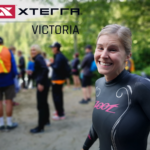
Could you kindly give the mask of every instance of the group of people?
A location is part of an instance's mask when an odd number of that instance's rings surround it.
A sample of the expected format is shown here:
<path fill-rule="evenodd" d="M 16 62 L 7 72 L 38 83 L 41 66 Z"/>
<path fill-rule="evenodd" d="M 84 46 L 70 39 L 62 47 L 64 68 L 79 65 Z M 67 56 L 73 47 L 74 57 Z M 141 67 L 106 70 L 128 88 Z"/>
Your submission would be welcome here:
<path fill-rule="evenodd" d="M 50 46 L 54 55 L 54 58 L 48 59 L 46 57 L 46 53 L 42 52 L 42 51 L 39 45 L 32 45 L 30 49 L 30 56 L 26 70 L 26 64 L 24 56 L 22 55 L 22 51 L 18 51 L 17 53 L 19 57 L 18 61 L 18 65 L 16 65 L 15 55 L 16 51 L 15 47 L 12 46 L 8 48 L 4 46 L 4 42 L 2 38 L 0 38 L 0 43 L 1 49 L 0 54 L 1 58 L 0 73 L 0 98 L 1 102 L 4 98 L 5 95 L 6 110 L 7 114 L 7 121 L 8 119 L 7 127 L 5 127 L 4 123 L 3 112 L 3 102 L 0 107 L 0 131 L 6 128 L 12 129 L 16 128 L 18 125 L 17 123 L 13 123 L 12 120 L 13 102 L 14 98 L 16 94 L 19 90 L 19 78 L 23 79 L 21 87 L 26 89 L 29 85 L 30 81 L 33 80 L 36 82 L 36 86 L 37 90 L 36 95 L 37 99 L 38 121 L 38 125 L 34 128 L 29 131 L 32 133 L 36 133 L 43 132 L 45 125 L 50 125 L 50 114 L 48 102 L 48 95 L 50 84 L 52 87 L 52 95 L 55 108 L 55 112 L 53 113 L 52 120 L 60 120 L 65 119 L 65 114 L 63 96 L 63 86 L 67 78 L 70 78 L 70 75 L 72 75 L 76 87 L 79 88 L 80 84 L 79 73 L 79 66 L 78 68 L 80 62 L 78 58 L 79 54 L 74 54 L 74 59 L 71 65 L 71 70 L 67 59 L 60 50 L 61 48 L 61 44 L 57 42 Z M 92 48 L 89 44 L 85 49 L 86 54 L 81 64 L 82 81 L 83 93 L 83 98 L 80 102 L 81 104 L 85 104 L 91 101 L 91 82 L 92 74 L 90 70 L 90 66 L 94 59 L 92 52 Z M 26 85 L 25 77 L 26 73 L 28 77 L 28 82 Z M 7 70 L 7 72 L 4 71 Z"/>
<path fill-rule="evenodd" d="M 54 54 L 54 59 L 50 61 L 52 62 L 46 64 L 46 62 L 42 54 L 41 48 L 37 45 L 32 45 L 30 49 L 30 51 L 31 57 L 34 62 L 34 64 L 30 64 L 30 66 L 34 66 L 33 72 L 32 70 L 28 70 L 29 79 L 30 78 L 31 78 L 35 79 L 36 83 L 37 92 L 36 93 L 37 98 L 38 120 L 38 126 L 30 130 L 31 133 L 36 133 L 43 132 L 45 124 L 46 125 L 50 125 L 50 121 L 49 118 L 50 114 L 48 102 L 48 94 L 50 85 L 50 81 L 48 77 L 48 66 L 52 66 L 50 67 L 53 68 L 53 73 L 51 78 L 52 86 L 52 94 L 56 111 L 55 112 L 52 117 L 55 120 L 60 120 L 65 119 L 65 112 L 63 106 L 63 92 L 62 88 L 66 78 L 67 78 L 67 74 L 64 70 L 65 67 L 67 69 L 68 65 L 68 61 L 64 55 L 60 52 L 60 49 L 61 45 L 57 42 L 50 46 Z M 4 46 L 4 42 L 2 38 L 0 38 L 0 93 L 0 130 L 9 129 L 13 129 L 17 127 L 19 125 L 16 123 L 12 122 L 12 117 L 13 105 L 12 100 L 14 99 L 15 95 L 15 84 L 14 79 L 17 77 L 18 73 L 16 64 L 15 59 L 13 54 L 14 50 L 13 48 L 9 49 L 8 48 Z M 22 85 L 24 86 L 25 65 L 25 61 L 23 57 L 21 55 L 21 51 L 19 51 L 19 66 L 21 70 L 21 75 L 23 83 Z M 3 110 L 3 105 L 2 101 L 5 97 L 6 107 L 7 121 L 7 125 L 6 127 L 4 123 Z"/>
<path fill-rule="evenodd" d="M 95 52 L 93 57 L 91 45 L 89 45 L 85 48 L 86 54 L 81 64 L 82 74 L 82 83 L 84 98 L 79 102 L 82 104 L 87 104 L 91 99 L 91 80 L 92 74 L 90 70 L 91 64 L 95 59 L 98 72 L 104 75 L 104 77 L 98 79 L 95 84 L 95 95 L 96 99 L 92 119 L 92 126 L 90 129 L 89 133 L 83 146 L 83 150 L 88 150 L 98 138 L 100 141 L 100 150 L 146 150 L 147 144 L 147 140 L 150 128 L 150 108 L 149 110 L 150 103 L 149 99 L 150 95 L 150 80 L 131 73 L 125 69 L 128 62 L 132 55 L 131 50 L 132 41 L 131 36 L 131 32 L 129 28 L 116 24 L 112 24 L 104 27 L 98 35 Z M 31 133 L 38 133 L 43 132 L 46 125 L 50 125 L 49 115 L 49 106 L 47 101 L 50 82 L 48 78 L 48 67 L 41 54 L 41 48 L 37 45 L 32 45 L 30 50 L 32 59 L 34 60 L 34 70 L 32 73 L 32 77 L 36 80 L 37 94 L 38 122 L 38 126 L 30 130 Z M 0 129 L 4 130 L 3 109 L 3 94 L 5 94 L 6 104 L 7 124 L 6 128 L 11 129 L 17 127 L 17 123 L 12 123 L 12 100 L 15 96 L 14 89 L 14 84 L 13 80 L 17 74 L 17 71 L 15 65 L 15 61 L 12 52 L 7 49 L 3 44 L 2 38 L 0 38 L 0 116 Z M 55 111 L 52 118 L 55 120 L 65 119 L 65 111 L 63 105 L 63 85 L 69 76 L 69 70 L 68 61 L 64 55 L 60 52 L 61 44 L 57 42 L 50 46 L 54 55 L 54 57 L 48 65 L 53 71 L 51 79 L 52 87 L 52 96 L 54 101 Z M 79 71 L 77 67 L 79 63 L 78 54 L 75 54 L 72 69 L 73 78 L 76 85 L 79 83 Z"/>

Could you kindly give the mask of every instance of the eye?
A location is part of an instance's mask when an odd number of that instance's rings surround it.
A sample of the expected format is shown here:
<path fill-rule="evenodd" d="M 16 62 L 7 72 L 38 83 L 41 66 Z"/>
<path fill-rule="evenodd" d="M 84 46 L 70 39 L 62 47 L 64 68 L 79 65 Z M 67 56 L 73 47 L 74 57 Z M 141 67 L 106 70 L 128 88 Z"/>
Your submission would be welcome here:
<path fill-rule="evenodd" d="M 98 50 L 103 50 L 103 47 L 97 47 Z"/>
<path fill-rule="evenodd" d="M 114 49 L 110 49 L 110 51 L 117 51 Z"/>
<path fill-rule="evenodd" d="M 110 52 L 113 52 L 118 51 L 116 49 L 112 48 L 109 49 Z"/>

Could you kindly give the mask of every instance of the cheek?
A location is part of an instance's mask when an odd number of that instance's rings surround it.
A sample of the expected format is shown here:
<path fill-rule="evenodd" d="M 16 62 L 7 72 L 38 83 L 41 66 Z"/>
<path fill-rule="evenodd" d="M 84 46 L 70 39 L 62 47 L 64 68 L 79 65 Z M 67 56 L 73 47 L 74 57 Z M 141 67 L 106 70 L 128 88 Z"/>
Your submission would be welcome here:
<path fill-rule="evenodd" d="M 33 51 L 30 52 L 31 56 L 33 55 L 32 52 Z"/>
<path fill-rule="evenodd" d="M 117 66 L 123 65 L 125 62 L 125 57 L 124 57 L 121 55 L 115 55 L 117 56 L 112 56 L 111 59 Z"/>
<path fill-rule="evenodd" d="M 100 52 L 99 54 L 96 50 L 94 54 L 94 58 L 95 60 L 99 59 L 100 55 Z"/>
<path fill-rule="evenodd" d="M 35 52 L 33 50 L 31 53 L 32 56 L 35 56 Z"/>

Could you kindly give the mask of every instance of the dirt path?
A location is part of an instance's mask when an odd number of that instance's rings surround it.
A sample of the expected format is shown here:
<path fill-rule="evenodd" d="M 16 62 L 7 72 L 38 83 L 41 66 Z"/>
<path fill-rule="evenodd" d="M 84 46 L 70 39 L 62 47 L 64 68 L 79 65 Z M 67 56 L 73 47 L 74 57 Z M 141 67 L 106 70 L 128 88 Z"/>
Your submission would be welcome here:
<path fill-rule="evenodd" d="M 69 88 L 65 87 L 64 92 L 65 105 L 66 113 L 66 119 L 61 121 L 51 121 L 51 126 L 45 128 L 45 132 L 40 134 L 33 135 L 29 133 L 30 129 L 36 126 L 37 118 L 36 102 L 35 93 L 35 89 L 32 89 L 25 91 L 20 92 L 15 100 L 21 104 L 15 107 L 14 112 L 14 120 L 19 123 L 19 127 L 13 131 L 7 132 L 0 132 L 0 149 L 5 150 L 81 150 L 83 144 L 90 128 L 91 124 L 92 115 L 92 111 L 94 104 L 94 87 L 92 96 L 93 101 L 87 105 L 81 105 L 77 102 L 82 98 L 81 90 L 75 90 L 71 87 Z M 49 94 L 49 100 L 51 112 L 55 111 L 54 110 L 53 104 L 51 96 L 51 91 Z M 98 150 L 99 145 L 98 141 L 92 146 L 91 150 Z M 150 150 L 150 141 L 148 145 L 148 150 Z"/>

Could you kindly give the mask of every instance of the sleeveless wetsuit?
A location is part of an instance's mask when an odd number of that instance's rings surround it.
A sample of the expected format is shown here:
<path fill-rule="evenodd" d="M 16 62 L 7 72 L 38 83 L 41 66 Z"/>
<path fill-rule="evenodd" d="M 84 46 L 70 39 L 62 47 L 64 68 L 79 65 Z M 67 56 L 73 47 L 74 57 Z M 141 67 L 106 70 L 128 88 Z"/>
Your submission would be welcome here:
<path fill-rule="evenodd" d="M 96 100 L 94 108 L 92 120 L 93 124 L 91 128 L 88 136 L 84 144 L 83 149 L 88 150 L 96 140 L 98 137 L 100 144 L 100 150 L 146 150 L 147 146 L 147 140 L 150 128 L 150 80 L 136 75 L 131 74 L 125 70 L 120 73 L 120 75 L 110 82 L 106 82 L 105 77 L 101 78 L 96 81 Z"/>

